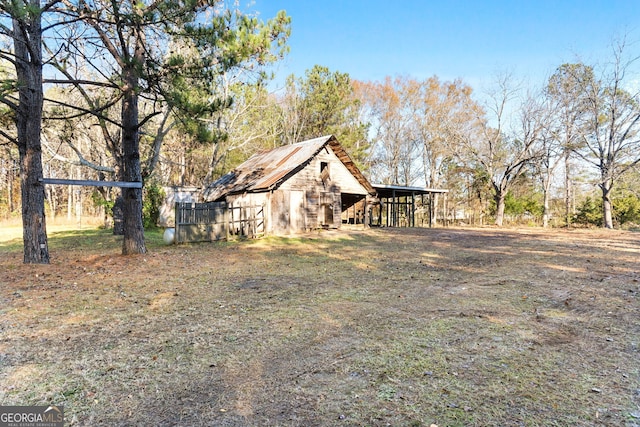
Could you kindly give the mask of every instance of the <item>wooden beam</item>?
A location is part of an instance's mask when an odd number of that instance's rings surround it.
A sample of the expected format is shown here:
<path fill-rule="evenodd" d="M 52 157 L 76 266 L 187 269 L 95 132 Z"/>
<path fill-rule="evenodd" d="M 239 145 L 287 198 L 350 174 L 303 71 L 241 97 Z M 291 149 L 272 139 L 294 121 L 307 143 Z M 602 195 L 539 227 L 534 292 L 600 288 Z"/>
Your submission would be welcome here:
<path fill-rule="evenodd" d="M 43 178 L 38 180 L 44 184 L 65 185 L 93 186 L 102 187 L 110 187 L 133 188 L 142 188 L 142 182 L 130 182 L 108 181 L 82 180 L 61 179 L 49 178 Z"/>

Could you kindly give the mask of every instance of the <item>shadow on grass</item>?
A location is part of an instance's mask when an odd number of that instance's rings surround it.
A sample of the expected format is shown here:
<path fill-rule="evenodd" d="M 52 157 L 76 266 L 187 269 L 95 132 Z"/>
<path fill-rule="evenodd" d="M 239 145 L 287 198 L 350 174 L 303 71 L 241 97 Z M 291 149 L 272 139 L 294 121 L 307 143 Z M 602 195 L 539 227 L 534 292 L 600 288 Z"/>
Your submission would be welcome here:
<path fill-rule="evenodd" d="M 121 249 L 123 236 L 114 235 L 112 229 L 94 228 L 90 229 L 75 229 L 51 232 L 48 233 L 48 242 L 50 251 L 61 250 L 75 250 L 85 251 L 107 250 L 109 251 Z M 145 242 L 148 249 L 157 247 L 163 245 L 162 230 L 157 229 L 145 231 Z M 22 238 L 14 238 L 6 241 L 0 241 L 0 252 L 8 253 L 15 252 L 19 252 L 23 250 L 23 243 Z"/>

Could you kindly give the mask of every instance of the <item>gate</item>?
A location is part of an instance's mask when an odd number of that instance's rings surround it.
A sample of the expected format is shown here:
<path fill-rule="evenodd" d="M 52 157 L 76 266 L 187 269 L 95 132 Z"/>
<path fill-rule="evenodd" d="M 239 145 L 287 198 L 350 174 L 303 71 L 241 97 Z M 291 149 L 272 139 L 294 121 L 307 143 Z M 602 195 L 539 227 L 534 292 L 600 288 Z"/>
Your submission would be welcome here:
<path fill-rule="evenodd" d="M 254 206 L 238 207 L 230 206 L 223 202 L 215 202 L 211 203 L 175 203 L 175 243 L 183 243 L 204 242 L 235 238 L 256 238 L 265 235 L 265 219 L 263 206 Z"/>

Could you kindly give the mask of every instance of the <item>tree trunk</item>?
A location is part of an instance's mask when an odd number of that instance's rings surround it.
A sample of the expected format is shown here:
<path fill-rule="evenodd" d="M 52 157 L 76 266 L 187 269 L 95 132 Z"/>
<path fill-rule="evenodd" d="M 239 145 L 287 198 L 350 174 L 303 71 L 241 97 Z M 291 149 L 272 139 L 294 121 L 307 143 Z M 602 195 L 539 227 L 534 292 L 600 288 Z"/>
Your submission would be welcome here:
<path fill-rule="evenodd" d="M 432 200 L 433 204 L 430 211 L 432 213 L 432 217 L 430 219 L 430 225 L 435 227 L 437 224 L 437 215 L 438 197 L 438 193 L 432 193 Z M 428 183 L 427 183 L 430 188 L 437 188 L 439 184 L 437 177 L 437 174 L 434 167 L 430 167 L 430 174 Z M 435 160 L 429 162 L 429 165 L 433 165 L 436 163 Z"/>
<path fill-rule="evenodd" d="M 603 227 L 609 229 L 613 229 L 612 206 L 613 206 L 611 198 L 612 180 L 606 180 L 601 186 L 602 191 L 603 211 Z"/>
<path fill-rule="evenodd" d="M 41 40 L 41 14 L 32 11 L 24 18 L 27 22 L 13 21 L 14 47 L 16 59 L 16 76 L 19 83 L 19 102 L 16 114 L 17 138 L 20 160 L 24 259 L 24 263 L 48 264 L 50 262 L 46 230 L 45 209 L 45 188 L 41 181 L 43 174 L 41 140 L 41 126 L 43 103 Z M 36 0 L 32 6 L 37 8 L 39 4 Z"/>
<path fill-rule="evenodd" d="M 571 177 L 570 156 L 570 152 L 567 150 L 565 154 L 565 180 L 564 184 L 565 188 L 565 223 L 567 227 L 571 227 L 571 218 L 572 214 L 571 207 Z"/>
<path fill-rule="evenodd" d="M 122 177 L 125 182 L 142 182 L 139 148 L 139 123 L 138 96 L 135 90 L 139 85 L 133 68 L 123 69 L 127 89 L 123 98 L 122 107 L 122 136 L 123 154 Z M 125 255 L 146 253 L 142 215 L 142 188 L 123 188 L 122 192 L 123 200 L 123 209 L 124 235 L 122 253 Z"/>
<path fill-rule="evenodd" d="M 43 177 L 42 172 L 41 151 L 29 144 L 26 150 L 20 150 L 20 162 L 22 209 L 24 263 L 45 264 L 50 263 L 46 230 L 45 209 L 45 194 L 44 185 L 38 180 Z"/>
<path fill-rule="evenodd" d="M 9 214 L 12 214 L 16 208 L 14 204 L 14 181 L 15 177 L 14 172 L 14 168 L 15 164 L 11 158 L 11 162 L 9 167 L 8 184 L 8 194 L 9 210 Z"/>
<path fill-rule="evenodd" d="M 549 189 L 545 188 L 543 192 L 543 228 L 548 228 L 549 222 L 550 213 L 549 204 Z"/>
<path fill-rule="evenodd" d="M 49 186 L 49 187 L 45 189 L 46 199 L 48 201 L 50 214 L 50 218 L 55 222 L 56 213 L 57 209 L 57 194 L 55 190 L 55 186 Z"/>
<path fill-rule="evenodd" d="M 551 185 L 553 177 L 553 171 L 555 168 L 550 169 L 552 170 L 548 170 L 543 179 L 543 213 L 542 217 L 543 223 L 543 228 L 548 228 L 551 215 L 550 204 L 550 193 Z"/>
<path fill-rule="evenodd" d="M 73 210 L 73 186 L 69 185 L 68 187 L 67 185 L 67 221 L 71 222 Z"/>
<path fill-rule="evenodd" d="M 181 186 L 185 186 L 186 180 L 186 148 L 184 145 L 181 147 L 180 156 L 180 184 Z"/>
<path fill-rule="evenodd" d="M 505 208 L 505 192 L 499 189 L 496 189 L 495 200 L 496 206 L 496 210 L 495 225 L 502 226 L 503 224 Z"/>

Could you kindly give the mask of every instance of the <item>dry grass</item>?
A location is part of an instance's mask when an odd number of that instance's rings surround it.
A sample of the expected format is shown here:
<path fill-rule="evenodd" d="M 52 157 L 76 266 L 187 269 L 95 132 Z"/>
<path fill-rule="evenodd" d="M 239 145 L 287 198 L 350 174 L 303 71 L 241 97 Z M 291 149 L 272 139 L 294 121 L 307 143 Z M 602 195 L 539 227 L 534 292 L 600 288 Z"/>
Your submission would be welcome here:
<path fill-rule="evenodd" d="M 144 256 L 120 257 L 119 240 L 100 230 L 51 234 L 52 264 L 48 266 L 23 266 L 18 239 L 0 240 L 0 403 L 16 405 L 54 403 L 63 405 L 70 425 L 293 426 L 584 426 L 634 426 L 640 423 L 640 235 L 631 232 L 468 229 L 384 229 L 346 233 L 322 233 L 305 237 L 165 247 L 157 235 L 150 235 L 150 253 Z"/>

